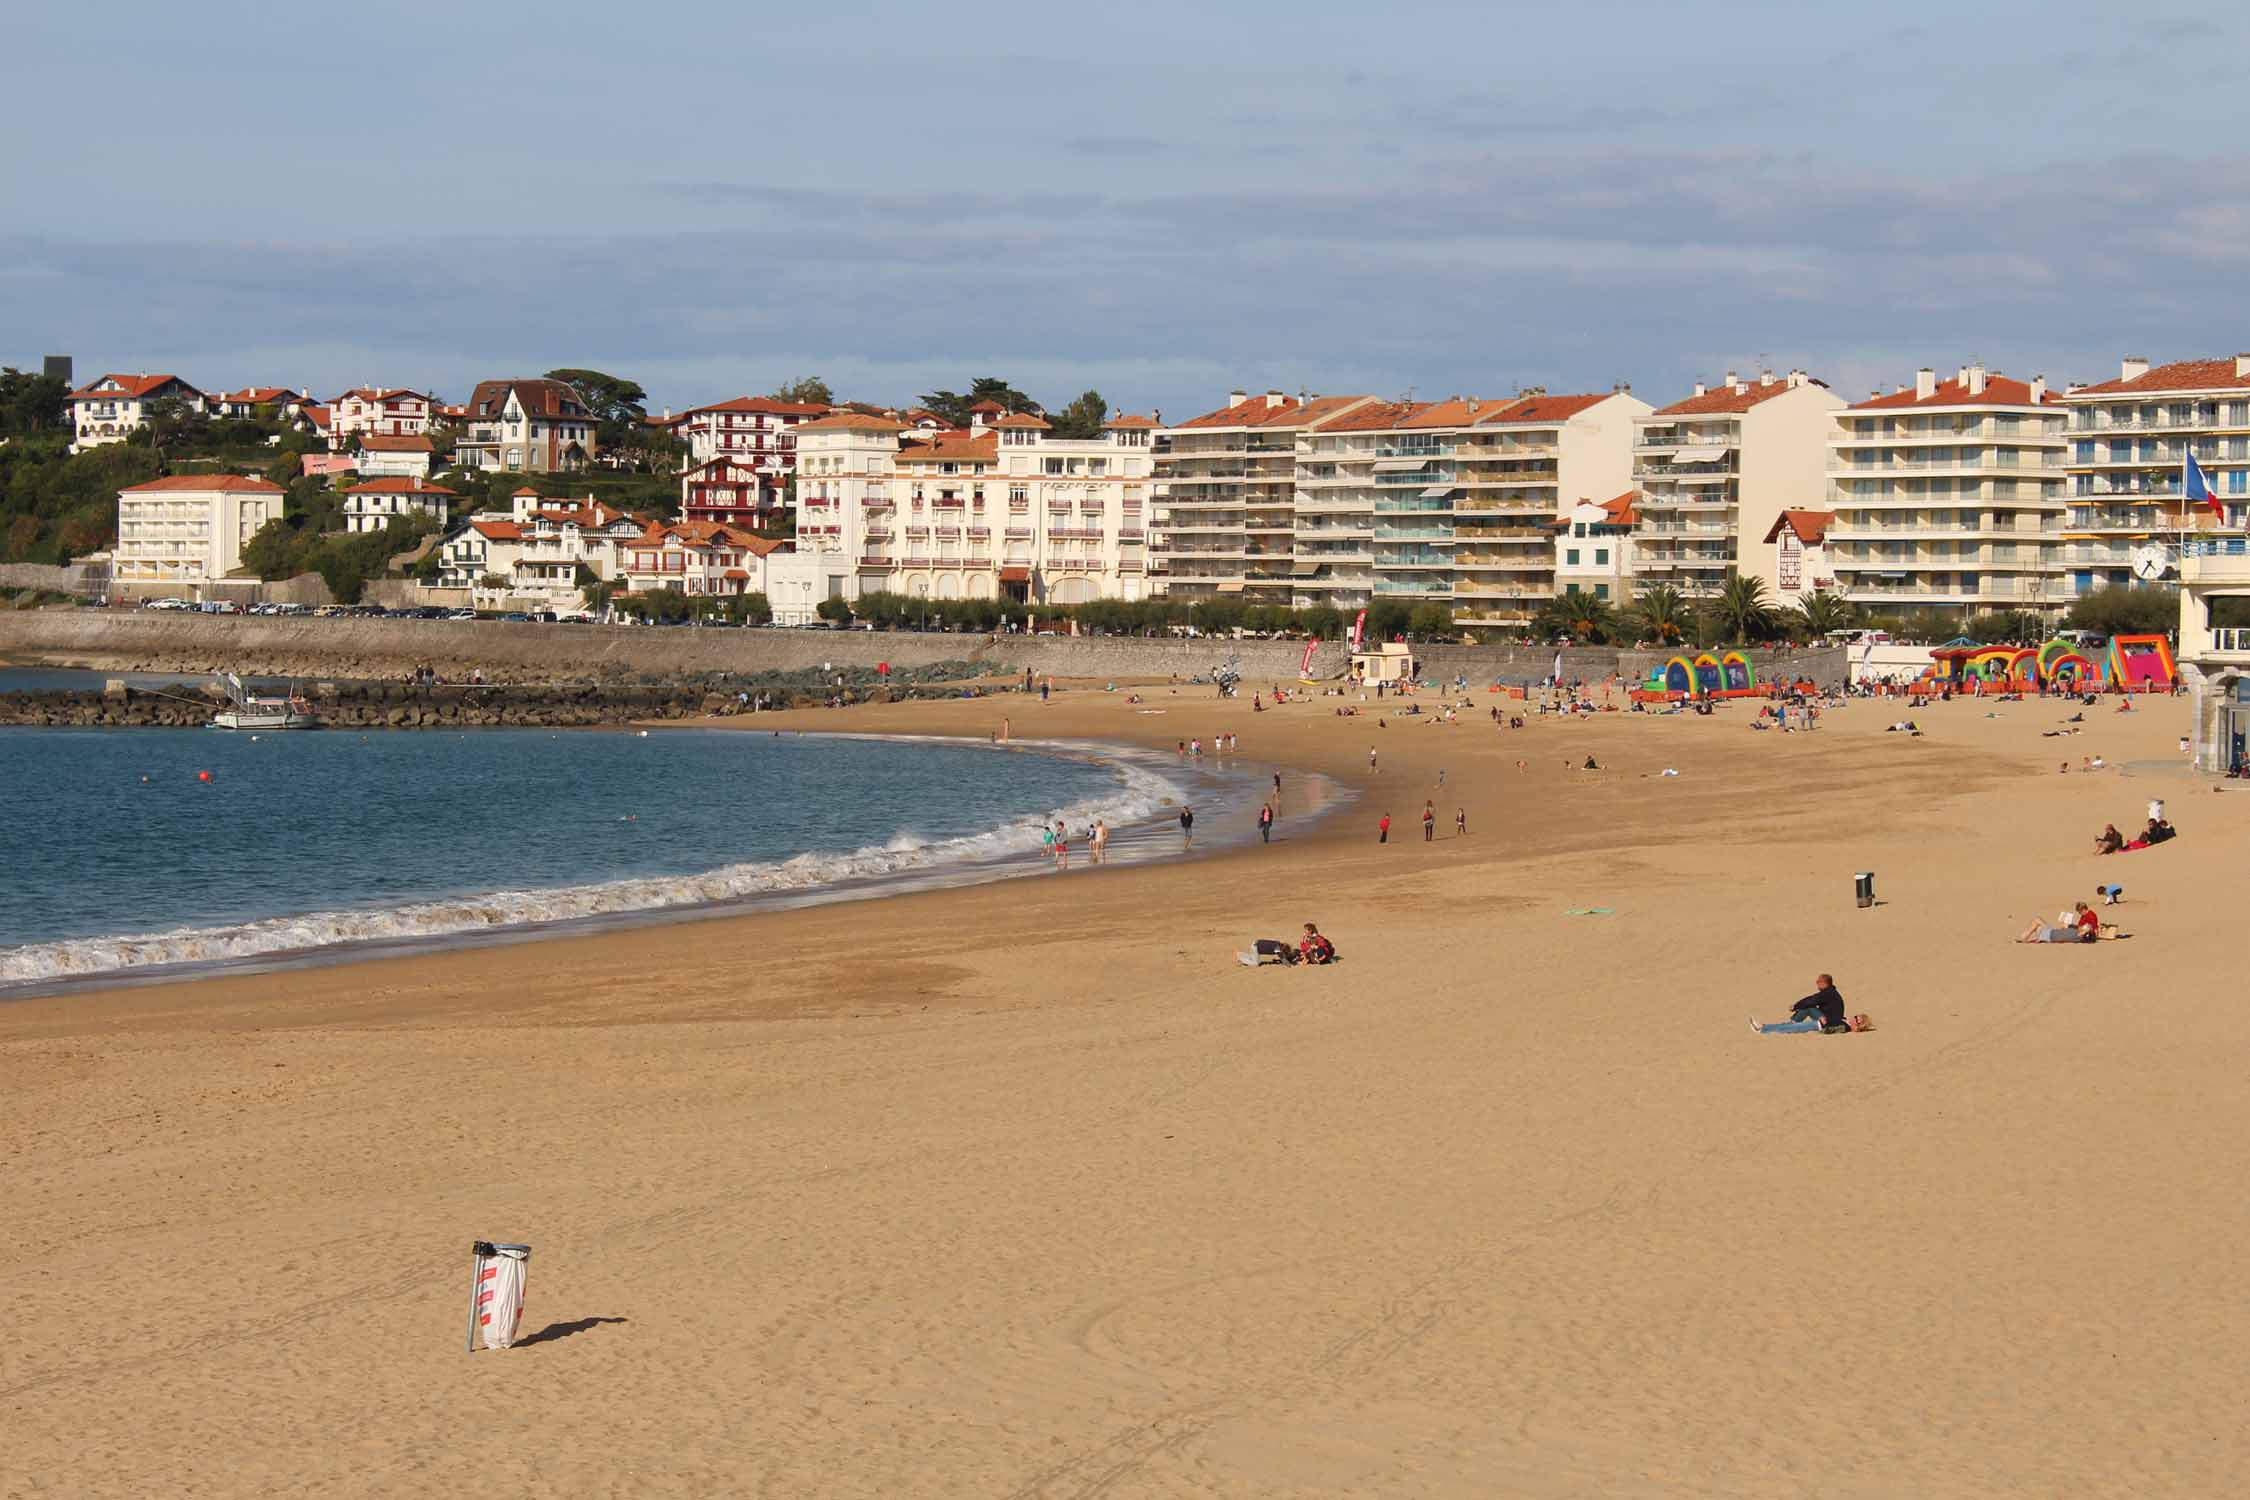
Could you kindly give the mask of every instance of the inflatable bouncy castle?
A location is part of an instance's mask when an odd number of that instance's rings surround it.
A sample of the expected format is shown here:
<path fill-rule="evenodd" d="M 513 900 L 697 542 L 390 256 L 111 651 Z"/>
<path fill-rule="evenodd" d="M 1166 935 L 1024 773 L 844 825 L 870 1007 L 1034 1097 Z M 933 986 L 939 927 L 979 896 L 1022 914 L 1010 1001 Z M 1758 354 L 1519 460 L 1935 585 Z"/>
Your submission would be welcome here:
<path fill-rule="evenodd" d="M 2108 650 L 2110 683 L 2125 691 L 2172 691 L 2178 680 L 2177 668 L 2167 637 L 2158 635 L 2122 635 L 2111 638 Z"/>
<path fill-rule="evenodd" d="M 1703 652 L 1691 657 L 1679 654 L 1668 659 L 1661 667 L 1652 669 L 1647 679 L 1635 694 L 1645 699 L 1719 698 L 1764 696 L 1768 691 L 1757 683 L 1755 668 L 1749 657 L 1737 649 L 1721 653 Z"/>

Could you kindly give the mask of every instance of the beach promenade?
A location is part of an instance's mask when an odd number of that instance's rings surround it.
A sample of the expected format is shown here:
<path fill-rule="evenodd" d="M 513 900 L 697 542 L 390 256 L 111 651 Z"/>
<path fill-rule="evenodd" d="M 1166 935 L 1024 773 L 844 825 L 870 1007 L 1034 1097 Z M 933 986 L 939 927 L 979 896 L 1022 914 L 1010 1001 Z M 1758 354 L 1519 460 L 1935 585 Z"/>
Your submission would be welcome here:
<path fill-rule="evenodd" d="M 1883 733 L 1906 709 L 1855 702 L 1811 734 L 1751 733 L 1749 711 L 1494 728 L 1483 696 L 1456 726 L 1339 717 L 1319 698 L 1270 712 L 1154 686 L 1141 706 L 1100 691 L 761 716 L 744 728 L 963 733 L 1158 743 L 1234 732 L 1244 761 L 1285 768 L 1277 837 L 1200 859 L 729 919 L 726 963 L 699 923 L 0 1005 L 1 1495 L 737 1494 L 775 1496 L 2218 1496 L 2239 1484 L 2250 1324 L 2228 1274 L 2250 1223 L 2239 1184 L 2250 1026 L 2232 983 L 2250 795 L 2216 794 L 2179 768 L 2186 700 L 2088 710 L 2084 734 L 2048 740 L 2068 706 L 1956 702 L 1913 709 L 1925 736 Z M 462 1353 L 467 1244 L 482 1237 L 534 1245 L 522 1346 Z M 2016 931 L 2115 880 L 2129 942 L 2017 947 Z M 1757 1037 L 1824 970 L 1879 1029 L 1865 1035 Z M 1342 951 L 1335 968 L 1243 970 L 1232 953 L 1314 920 Z M 2105 822 L 2132 829 L 2162 795 L 2180 839 L 2104 860 L 2089 853 Z M 1292 820 L 1291 772 L 1326 773 L 1359 799 L 1317 830 Z M 1876 871 L 1879 906 L 1853 905 L 1857 870 Z M 1409 832 L 1434 798 L 1439 838 Z"/>

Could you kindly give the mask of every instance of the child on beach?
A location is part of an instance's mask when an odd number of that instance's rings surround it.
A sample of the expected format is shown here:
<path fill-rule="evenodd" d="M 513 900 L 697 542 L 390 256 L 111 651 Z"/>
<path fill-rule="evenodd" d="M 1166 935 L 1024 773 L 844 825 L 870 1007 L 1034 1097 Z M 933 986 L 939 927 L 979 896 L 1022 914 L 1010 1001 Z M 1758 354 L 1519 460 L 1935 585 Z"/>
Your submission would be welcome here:
<path fill-rule="evenodd" d="M 1456 837 L 1466 836 L 1467 832 L 1465 808 L 1456 810 Z"/>
<path fill-rule="evenodd" d="M 1387 844 L 1391 823 L 1391 817 L 1387 810 L 1381 816 L 1378 827 L 1379 831 L 1378 844 Z"/>

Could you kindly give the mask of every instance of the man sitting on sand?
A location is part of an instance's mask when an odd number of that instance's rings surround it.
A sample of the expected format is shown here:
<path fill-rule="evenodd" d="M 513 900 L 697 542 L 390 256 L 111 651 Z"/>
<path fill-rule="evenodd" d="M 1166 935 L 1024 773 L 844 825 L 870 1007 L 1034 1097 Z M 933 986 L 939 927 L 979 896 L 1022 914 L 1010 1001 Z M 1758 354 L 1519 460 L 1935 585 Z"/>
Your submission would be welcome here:
<path fill-rule="evenodd" d="M 2112 824 L 2108 824 L 2097 838 L 2095 852 L 2099 855 L 2113 854 L 2125 848 L 2125 841 L 2120 831 Z"/>
<path fill-rule="evenodd" d="M 1753 1018 L 1750 1023 L 1752 1031 L 1761 1034 L 1798 1034 L 1816 1032 L 1841 1032 L 1851 1029 L 1846 1025 L 1843 1000 L 1830 974 L 1818 974 L 1815 992 L 1794 1003 L 1789 1021 L 1777 1023 L 1759 1023 Z"/>

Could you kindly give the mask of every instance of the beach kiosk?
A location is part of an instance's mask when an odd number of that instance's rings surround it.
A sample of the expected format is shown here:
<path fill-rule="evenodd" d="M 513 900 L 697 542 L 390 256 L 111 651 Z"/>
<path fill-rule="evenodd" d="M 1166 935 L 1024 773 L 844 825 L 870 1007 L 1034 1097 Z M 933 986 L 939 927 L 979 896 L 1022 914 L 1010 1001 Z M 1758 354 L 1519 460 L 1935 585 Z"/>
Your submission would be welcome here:
<path fill-rule="evenodd" d="M 1406 644 L 1401 642 L 1384 642 L 1365 649 L 1354 650 L 1351 654 L 1351 675 L 1353 680 L 1364 685 L 1388 684 L 1393 685 L 1413 680 L 1418 674 L 1419 665 Z"/>

